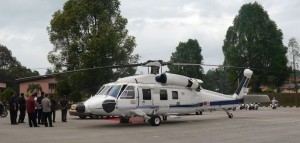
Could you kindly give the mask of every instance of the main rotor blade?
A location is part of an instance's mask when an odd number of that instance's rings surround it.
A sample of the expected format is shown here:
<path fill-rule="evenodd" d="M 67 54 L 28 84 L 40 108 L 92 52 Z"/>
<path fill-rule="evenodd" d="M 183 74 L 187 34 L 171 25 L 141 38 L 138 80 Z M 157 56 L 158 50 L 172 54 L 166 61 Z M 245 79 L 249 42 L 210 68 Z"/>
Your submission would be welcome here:
<path fill-rule="evenodd" d="M 87 68 L 74 70 L 70 71 L 66 71 L 58 73 L 52 73 L 55 74 L 59 74 L 68 73 L 77 72 L 84 71 L 93 70 L 100 69 L 104 69 L 111 68 L 109 69 L 119 68 L 134 67 L 141 66 L 142 64 L 143 63 L 139 63 L 135 64 L 131 64 L 121 65 L 105 66 L 97 67 Z"/>
<path fill-rule="evenodd" d="M 250 67 L 245 67 L 231 66 L 221 65 L 207 64 L 200 64 L 186 63 L 168 63 L 168 65 L 183 66 L 208 66 L 219 67 L 234 68 L 245 69 Z"/>

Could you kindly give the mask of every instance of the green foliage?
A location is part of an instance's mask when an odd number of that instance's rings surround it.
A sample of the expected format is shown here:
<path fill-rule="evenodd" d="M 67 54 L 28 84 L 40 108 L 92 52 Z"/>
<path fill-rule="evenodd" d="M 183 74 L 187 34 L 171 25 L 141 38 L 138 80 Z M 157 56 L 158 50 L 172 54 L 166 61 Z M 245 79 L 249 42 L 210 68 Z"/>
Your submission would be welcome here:
<path fill-rule="evenodd" d="M 14 57 L 13 57 L 11 52 L 7 47 L 0 44 L 0 77 L 1 81 L 0 82 L 3 82 L 7 84 L 7 87 L 11 87 L 12 88 L 16 91 L 18 91 L 19 85 L 18 87 L 18 83 L 15 82 L 15 79 L 27 77 L 32 76 L 36 76 L 40 74 L 36 71 L 32 71 L 21 65 L 21 63 Z"/>
<path fill-rule="evenodd" d="M 7 102 L 9 100 L 11 96 L 16 94 L 16 93 L 12 88 L 8 87 L 9 88 L 5 88 L 3 92 L 0 94 L 1 96 L 0 95 L 1 99 L 0 97 L 1 100 L 5 99 Z"/>
<path fill-rule="evenodd" d="M 69 99 L 74 102 L 80 102 L 82 97 L 81 93 L 79 91 L 75 90 L 76 91 L 72 91 L 69 96 Z"/>
<path fill-rule="evenodd" d="M 287 66 L 287 59 L 286 55 L 287 51 L 287 47 L 284 46 L 282 40 L 282 34 L 281 30 L 277 28 L 275 22 L 270 19 L 267 13 L 259 3 L 255 2 L 243 5 L 240 10 L 238 15 L 234 18 L 233 26 L 230 26 L 227 31 L 226 38 L 224 41 L 223 49 L 224 57 L 225 55 L 224 65 L 239 66 L 255 68 L 254 73 L 251 84 L 254 91 L 259 92 L 260 90 L 259 88 L 261 84 L 266 84 L 274 87 L 279 88 L 289 76 L 289 70 Z M 243 74 L 243 70 L 228 68 L 228 79 L 231 85 L 234 85 L 237 81 Z"/>
<path fill-rule="evenodd" d="M 203 58 L 201 54 L 201 48 L 199 45 L 198 41 L 196 40 L 189 39 L 187 42 L 180 42 L 178 46 L 176 47 L 176 51 L 173 53 L 172 54 L 170 61 L 173 63 L 188 63 L 201 64 L 203 59 Z M 170 71 L 168 72 L 173 73 L 183 75 L 190 77 L 197 78 L 199 79 L 203 77 L 203 68 L 198 66 L 169 66 L 168 64 L 168 67 Z"/>
<path fill-rule="evenodd" d="M 295 38 L 291 38 L 289 41 L 288 46 L 289 55 L 292 62 L 291 61 L 292 65 L 293 73 L 294 83 L 298 83 L 297 82 L 296 79 L 297 75 L 296 68 L 296 64 L 297 66 L 299 62 L 300 52 L 299 46 L 297 40 Z M 295 88 L 296 94 L 298 91 L 298 85 L 296 84 Z"/>
<path fill-rule="evenodd" d="M 273 89 L 268 88 L 268 89 L 262 91 L 262 93 L 275 93 Z"/>
<path fill-rule="evenodd" d="M 203 83 L 202 87 L 205 89 L 212 90 L 210 91 L 215 91 L 220 93 L 224 93 L 225 94 L 230 93 L 230 88 L 228 84 L 227 83 L 227 72 L 221 67 L 216 68 L 218 69 L 211 69 L 207 71 L 207 72 L 202 79 L 203 79 Z"/>
<path fill-rule="evenodd" d="M 33 93 L 42 92 L 43 91 L 41 85 L 39 84 L 29 84 L 28 89 L 27 87 L 27 92 Z"/>
<path fill-rule="evenodd" d="M 69 86 L 68 80 L 58 80 L 58 82 L 56 86 L 56 91 L 57 95 L 61 96 L 62 97 L 64 95 L 69 95 L 71 91 L 70 88 L 70 84 Z M 58 77 L 60 78 L 56 78 L 59 79 L 63 79 L 62 77 Z M 64 78 L 66 78 L 65 76 Z"/>
<path fill-rule="evenodd" d="M 55 12 L 48 28 L 48 33 L 50 37 L 50 41 L 54 45 L 54 49 L 48 54 L 48 61 L 55 66 L 54 73 L 63 70 L 71 71 L 69 70 L 88 68 L 125 64 L 132 63 L 136 63 L 138 59 L 138 55 L 131 55 L 136 45 L 134 36 L 128 36 L 128 30 L 126 29 L 127 19 L 122 17 L 119 10 L 120 2 L 117 0 L 69 0 L 64 5 L 63 10 Z M 128 69 L 99 69 L 80 72 L 70 74 L 63 80 L 68 80 L 68 84 L 72 90 L 79 89 L 87 94 L 91 94 L 97 91 L 99 86 L 118 78 L 120 76 L 127 75 L 131 75 L 135 73 L 135 68 L 130 68 Z"/>

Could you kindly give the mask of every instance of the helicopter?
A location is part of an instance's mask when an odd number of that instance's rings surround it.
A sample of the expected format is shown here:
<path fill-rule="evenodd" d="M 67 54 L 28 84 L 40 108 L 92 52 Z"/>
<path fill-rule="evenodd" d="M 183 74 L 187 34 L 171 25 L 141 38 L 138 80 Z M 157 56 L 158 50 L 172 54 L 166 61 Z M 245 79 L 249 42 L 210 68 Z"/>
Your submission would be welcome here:
<path fill-rule="evenodd" d="M 129 123 L 131 119 L 138 117 L 142 118 L 146 124 L 147 123 L 153 126 L 159 126 L 162 121 L 166 121 L 168 117 L 177 117 L 179 116 L 193 113 L 200 114 L 205 111 L 220 109 L 225 111 L 229 118 L 233 118 L 233 114 L 229 111 L 232 107 L 247 103 L 271 102 L 267 95 L 247 95 L 249 82 L 253 73 L 250 69 L 244 69 L 244 75 L 240 84 L 233 95 L 226 95 L 201 88 L 202 80 L 175 74 L 167 73 L 163 73 L 159 74 L 159 68 L 165 65 L 185 65 L 183 64 L 170 63 L 159 60 L 157 61 L 150 61 L 140 64 L 136 64 L 132 66 L 145 66 L 151 69 L 151 73 L 144 75 L 138 75 L 121 78 L 114 82 L 108 83 L 102 86 L 96 94 L 83 103 L 76 106 L 76 111 L 80 113 L 88 113 L 101 116 L 119 116 L 120 120 L 120 123 Z"/>

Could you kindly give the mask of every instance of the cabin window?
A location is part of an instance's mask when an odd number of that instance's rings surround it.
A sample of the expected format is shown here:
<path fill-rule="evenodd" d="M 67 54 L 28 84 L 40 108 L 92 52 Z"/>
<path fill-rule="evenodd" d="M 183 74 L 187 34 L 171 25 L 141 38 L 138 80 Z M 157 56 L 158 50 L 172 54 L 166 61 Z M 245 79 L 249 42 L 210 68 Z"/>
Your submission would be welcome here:
<path fill-rule="evenodd" d="M 142 89 L 143 95 L 143 100 L 151 100 L 151 90 L 149 89 Z"/>
<path fill-rule="evenodd" d="M 176 91 L 172 91 L 172 99 L 178 99 L 178 92 Z"/>
<path fill-rule="evenodd" d="M 160 100 L 168 100 L 167 90 L 160 90 Z"/>
<path fill-rule="evenodd" d="M 120 96 L 120 99 L 134 99 L 135 98 L 135 94 L 134 87 L 132 86 L 127 86 L 127 87 L 122 93 Z"/>

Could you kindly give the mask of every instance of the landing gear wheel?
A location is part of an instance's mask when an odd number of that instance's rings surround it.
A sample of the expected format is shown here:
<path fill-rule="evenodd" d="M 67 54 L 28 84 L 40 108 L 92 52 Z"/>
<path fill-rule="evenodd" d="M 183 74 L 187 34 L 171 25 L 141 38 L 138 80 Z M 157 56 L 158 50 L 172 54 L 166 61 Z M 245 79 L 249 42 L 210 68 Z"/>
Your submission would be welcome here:
<path fill-rule="evenodd" d="M 161 116 L 163 117 L 163 121 L 167 121 L 167 116 Z"/>
<path fill-rule="evenodd" d="M 96 115 L 92 114 L 88 116 L 92 119 L 99 119 L 99 115 Z"/>
<path fill-rule="evenodd" d="M 233 114 L 231 113 L 229 113 L 228 116 L 229 118 L 233 118 Z"/>
<path fill-rule="evenodd" d="M 3 110 L 2 114 L 1 112 L 1 117 L 6 117 L 8 114 L 9 113 L 5 110 Z"/>
<path fill-rule="evenodd" d="M 84 119 L 88 116 L 78 116 L 82 119 Z"/>
<path fill-rule="evenodd" d="M 202 115 L 202 111 L 196 111 L 196 115 Z"/>
<path fill-rule="evenodd" d="M 120 116 L 119 119 L 120 117 L 120 123 L 129 123 L 129 118 L 128 118 L 124 116 Z"/>
<path fill-rule="evenodd" d="M 161 120 L 160 116 L 156 115 L 152 116 L 150 120 L 150 124 L 153 126 L 159 126 L 161 122 Z"/>

